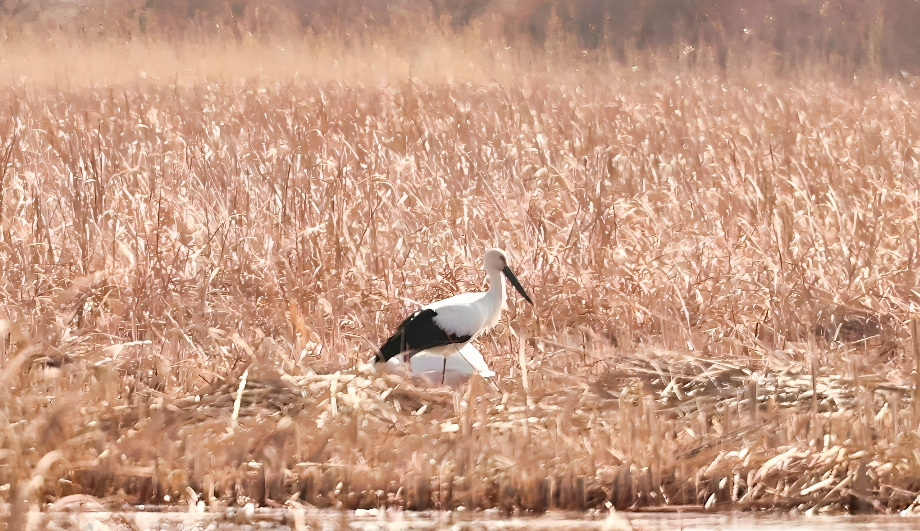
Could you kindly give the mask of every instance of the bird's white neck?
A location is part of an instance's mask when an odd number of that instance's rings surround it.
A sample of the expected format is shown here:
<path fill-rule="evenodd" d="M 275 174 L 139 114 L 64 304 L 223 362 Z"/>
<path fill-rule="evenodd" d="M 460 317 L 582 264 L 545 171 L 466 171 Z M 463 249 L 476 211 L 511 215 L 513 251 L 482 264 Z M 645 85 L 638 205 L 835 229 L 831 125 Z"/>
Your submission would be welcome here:
<path fill-rule="evenodd" d="M 500 308 L 505 299 L 505 283 L 503 282 L 502 273 L 496 270 L 488 270 L 487 272 L 489 280 L 489 289 L 486 296 L 492 299 L 497 299 L 499 308 Z"/>

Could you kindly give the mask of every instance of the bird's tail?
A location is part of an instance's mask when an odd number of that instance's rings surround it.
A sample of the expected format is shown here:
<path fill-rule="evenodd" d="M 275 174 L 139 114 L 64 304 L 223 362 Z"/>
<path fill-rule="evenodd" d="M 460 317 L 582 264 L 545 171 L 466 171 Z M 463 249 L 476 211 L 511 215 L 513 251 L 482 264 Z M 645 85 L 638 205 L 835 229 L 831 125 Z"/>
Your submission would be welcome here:
<path fill-rule="evenodd" d="M 380 350 L 375 359 L 376 363 L 385 362 L 402 352 L 404 344 L 402 334 L 398 332 L 388 339 L 380 348 Z"/>

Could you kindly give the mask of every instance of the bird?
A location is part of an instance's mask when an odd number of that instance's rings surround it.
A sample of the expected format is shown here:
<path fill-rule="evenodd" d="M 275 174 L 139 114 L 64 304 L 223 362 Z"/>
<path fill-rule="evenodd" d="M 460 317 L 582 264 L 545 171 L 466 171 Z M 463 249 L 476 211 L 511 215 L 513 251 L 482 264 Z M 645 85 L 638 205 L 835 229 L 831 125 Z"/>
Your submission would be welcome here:
<path fill-rule="evenodd" d="M 444 357 L 442 384 L 448 356 L 461 351 L 463 347 L 499 322 L 505 302 L 506 294 L 502 274 L 506 277 L 518 293 L 532 306 L 533 302 L 508 265 L 508 260 L 504 251 L 493 247 L 484 254 L 483 264 L 490 283 L 488 291 L 463 293 L 429 304 L 407 316 L 380 348 L 372 362 L 383 363 L 398 355 L 403 355 L 411 364 L 411 357 L 422 351 Z"/>

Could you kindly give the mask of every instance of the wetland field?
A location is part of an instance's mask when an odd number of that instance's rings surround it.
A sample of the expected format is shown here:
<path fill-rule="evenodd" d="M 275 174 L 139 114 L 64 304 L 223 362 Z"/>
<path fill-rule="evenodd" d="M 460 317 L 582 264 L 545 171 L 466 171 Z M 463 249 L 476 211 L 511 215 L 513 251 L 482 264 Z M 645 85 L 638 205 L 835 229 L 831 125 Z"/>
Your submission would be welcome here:
<path fill-rule="evenodd" d="M 386 41 L 337 47 L 322 39 L 102 40 L 74 42 L 7 39 L 0 69 L 0 518 L 11 530 L 61 522 L 101 530 L 77 512 L 125 514 L 97 525 L 136 530 L 135 510 L 165 507 L 229 526 L 267 526 L 385 528 L 404 510 L 437 515 L 410 525 L 478 527 L 477 518 L 508 517 L 486 527 L 559 527 L 570 514 L 572 528 L 626 529 L 783 527 L 792 512 L 814 526 L 906 526 L 913 520 L 870 515 L 920 515 L 920 306 L 920 79 L 877 63 L 846 71 L 811 65 L 794 70 L 682 53 L 650 58 L 630 51 L 615 61 L 600 52 L 528 51 L 479 42 L 474 32 L 425 37 L 416 49 Z M 439 297 L 483 289 L 482 253 L 501 246 L 536 305 L 511 296 L 503 320 L 476 344 L 497 376 L 452 387 L 425 387 L 397 374 L 371 374 L 359 368 L 406 314 Z"/>

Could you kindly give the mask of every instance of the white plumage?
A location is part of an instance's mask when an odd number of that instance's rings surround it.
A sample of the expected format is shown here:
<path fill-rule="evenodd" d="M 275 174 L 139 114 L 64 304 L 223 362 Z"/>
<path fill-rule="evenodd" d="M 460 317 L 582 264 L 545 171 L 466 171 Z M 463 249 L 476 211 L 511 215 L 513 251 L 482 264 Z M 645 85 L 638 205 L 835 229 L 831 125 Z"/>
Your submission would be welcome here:
<path fill-rule="evenodd" d="M 482 355 L 472 344 L 468 343 L 459 350 L 445 359 L 443 356 L 422 351 L 413 356 L 409 365 L 404 364 L 400 356 L 393 357 L 386 364 L 390 371 L 408 370 L 413 377 L 429 385 L 445 384 L 450 385 L 458 385 L 467 381 L 474 373 L 484 378 L 489 378 L 495 375 L 484 359 Z"/>

